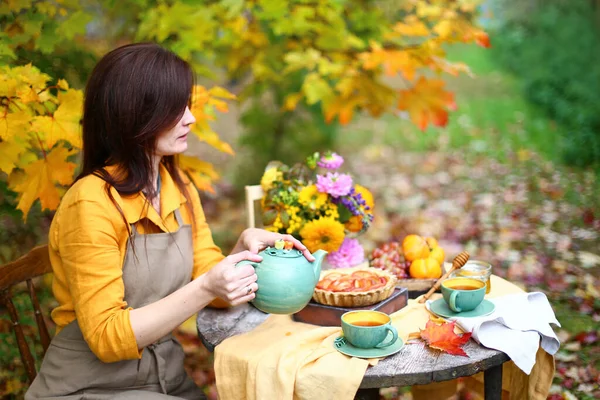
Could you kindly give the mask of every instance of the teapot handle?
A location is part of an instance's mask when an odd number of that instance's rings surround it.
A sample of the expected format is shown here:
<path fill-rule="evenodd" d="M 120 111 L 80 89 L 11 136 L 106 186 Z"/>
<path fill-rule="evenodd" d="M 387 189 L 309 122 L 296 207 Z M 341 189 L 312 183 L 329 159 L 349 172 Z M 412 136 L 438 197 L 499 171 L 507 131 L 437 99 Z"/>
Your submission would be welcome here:
<path fill-rule="evenodd" d="M 259 263 L 247 260 L 243 260 L 235 264 L 236 267 L 247 264 L 251 265 L 255 268 L 257 268 L 258 264 Z"/>

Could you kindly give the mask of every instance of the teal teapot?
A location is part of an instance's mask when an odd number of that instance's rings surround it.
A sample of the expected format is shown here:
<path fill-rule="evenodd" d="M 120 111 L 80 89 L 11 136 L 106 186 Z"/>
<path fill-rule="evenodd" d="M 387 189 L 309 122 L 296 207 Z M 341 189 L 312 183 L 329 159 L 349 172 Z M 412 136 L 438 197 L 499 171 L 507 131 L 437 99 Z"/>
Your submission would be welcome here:
<path fill-rule="evenodd" d="M 264 312 L 274 314 L 283 314 L 287 315 L 295 313 L 303 309 L 311 299 L 315 288 L 320 278 L 321 264 L 327 252 L 323 250 L 318 250 L 313 254 L 315 261 L 309 262 L 300 251 L 294 248 L 290 249 L 278 249 L 274 247 L 268 247 L 258 254 L 264 259 L 260 262 L 242 261 L 236 265 L 249 264 L 253 266 L 258 277 L 257 283 L 258 287 L 255 297 L 251 302 L 255 307 Z"/>

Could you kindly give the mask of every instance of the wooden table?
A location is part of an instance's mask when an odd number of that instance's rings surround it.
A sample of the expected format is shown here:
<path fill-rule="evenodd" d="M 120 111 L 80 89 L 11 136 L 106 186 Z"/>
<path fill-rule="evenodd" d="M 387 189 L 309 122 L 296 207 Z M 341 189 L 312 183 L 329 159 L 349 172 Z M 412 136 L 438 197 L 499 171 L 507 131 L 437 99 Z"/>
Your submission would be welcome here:
<path fill-rule="evenodd" d="M 407 345 L 399 352 L 382 360 L 376 366 L 368 367 L 355 399 L 367 400 L 379 398 L 379 388 L 429 384 L 473 375 L 484 370 L 484 388 L 486 400 L 500 400 L 502 396 L 502 364 L 510 359 L 505 353 L 483 347 L 471 340 L 464 347 L 469 357 L 454 356 L 439 352 L 434 352 L 420 344 Z M 205 308 L 197 315 L 197 326 L 201 342 L 211 351 L 224 340 L 232 336 L 249 332 L 266 320 L 269 315 L 248 304 L 244 304 L 230 309 L 217 309 Z"/>

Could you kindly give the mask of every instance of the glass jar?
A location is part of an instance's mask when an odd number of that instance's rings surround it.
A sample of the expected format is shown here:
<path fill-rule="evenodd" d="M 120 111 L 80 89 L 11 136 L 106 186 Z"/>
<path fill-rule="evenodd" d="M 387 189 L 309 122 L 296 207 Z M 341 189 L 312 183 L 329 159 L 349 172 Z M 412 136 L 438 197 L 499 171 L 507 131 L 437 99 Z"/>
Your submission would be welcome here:
<path fill-rule="evenodd" d="M 486 294 L 490 293 L 491 287 L 491 282 L 490 277 L 492 273 L 492 268 L 491 264 L 483 261 L 473 260 L 469 260 L 463 267 L 451 273 L 450 277 L 466 277 L 481 280 L 486 283 Z"/>

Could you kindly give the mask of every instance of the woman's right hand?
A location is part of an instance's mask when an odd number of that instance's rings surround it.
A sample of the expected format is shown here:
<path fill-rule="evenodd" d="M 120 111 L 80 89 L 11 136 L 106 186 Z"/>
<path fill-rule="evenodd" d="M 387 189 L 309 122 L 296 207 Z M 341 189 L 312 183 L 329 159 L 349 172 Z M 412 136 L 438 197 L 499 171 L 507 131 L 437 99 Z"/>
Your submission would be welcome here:
<path fill-rule="evenodd" d="M 248 264 L 237 266 L 235 265 L 241 261 L 246 260 L 257 262 L 262 261 L 262 257 L 249 251 L 243 251 L 238 253 L 229 255 L 203 275 L 203 285 L 206 291 L 228 302 L 233 306 L 248 302 L 254 299 L 256 290 L 258 289 L 257 280 L 257 276 L 252 266 Z"/>

